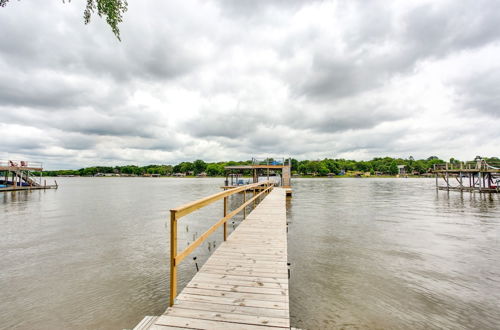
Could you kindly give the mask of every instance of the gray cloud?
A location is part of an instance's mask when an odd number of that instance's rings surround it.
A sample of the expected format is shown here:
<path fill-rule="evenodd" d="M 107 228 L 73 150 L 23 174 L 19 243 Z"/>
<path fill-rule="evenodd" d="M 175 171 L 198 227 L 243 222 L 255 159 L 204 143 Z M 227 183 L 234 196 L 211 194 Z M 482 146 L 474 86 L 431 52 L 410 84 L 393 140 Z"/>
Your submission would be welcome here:
<path fill-rule="evenodd" d="M 144 23 L 140 32 L 127 19 L 121 26 L 124 37 L 120 44 L 110 33 L 103 33 L 102 24 L 97 18 L 93 25 L 84 26 L 76 10 L 72 10 L 69 14 L 61 9 L 73 9 L 60 4 L 32 4 L 13 3 L 1 10 L 21 14 L 28 18 L 20 29 L 15 16 L 5 16 L 0 22 L 0 52 L 7 65 L 25 70 L 42 68 L 55 72 L 63 72 L 67 74 L 85 75 L 97 79 L 112 78 L 118 81 L 143 79 L 168 81 L 194 70 L 204 59 L 179 37 L 183 26 L 172 26 L 166 21 L 152 25 Z M 43 14 L 51 10 L 62 15 L 56 25 L 51 15 Z M 144 37 L 154 34 L 155 38 Z M 131 11 L 135 8 L 131 3 Z M 102 32 L 102 36 L 95 37 Z"/>
<path fill-rule="evenodd" d="M 98 142 L 96 138 L 92 136 L 89 136 L 77 133 L 75 134 L 71 134 L 65 133 L 63 137 L 59 137 L 58 141 L 58 145 L 59 145 L 66 149 L 77 150 L 85 150 L 93 148 Z"/>
<path fill-rule="evenodd" d="M 99 97 L 98 93 L 94 93 L 92 86 L 79 84 L 74 82 L 66 81 L 63 74 L 55 76 L 50 74 L 37 73 L 32 71 L 28 74 L 16 71 L 0 77 L 0 106 L 20 106 L 37 108 L 60 109 L 70 110 L 78 106 L 86 105 L 91 98 L 94 103 L 99 104 Z M 102 95 L 101 100 L 105 104 L 110 103 L 117 99 L 120 91 L 113 91 L 118 94 Z"/>
<path fill-rule="evenodd" d="M 482 72 L 466 78 L 454 82 L 458 97 L 463 105 L 464 110 L 473 110 L 496 118 L 500 117 L 500 68 L 496 68 L 498 69 L 486 72 Z"/>
<path fill-rule="evenodd" d="M 356 23 L 347 33 L 345 40 L 347 47 L 340 52 L 331 45 L 317 45 L 315 40 L 304 42 L 314 47 L 311 69 L 305 76 L 293 77 L 293 88 L 297 95 L 304 95 L 314 99 L 327 100 L 354 95 L 381 86 L 393 77 L 410 73 L 420 61 L 445 57 L 453 53 L 479 48 L 500 41 L 500 31 L 497 27 L 500 17 L 500 3 L 491 0 L 451 2 L 427 4 L 414 8 L 401 17 L 393 15 L 388 9 L 386 2 L 358 2 L 354 8 L 344 8 L 346 15 L 349 9 L 355 11 L 357 16 Z M 317 34 L 316 38 L 321 39 L 321 35 Z"/>
<path fill-rule="evenodd" d="M 142 113 L 140 109 L 132 109 L 124 107 L 118 107 L 112 110 L 100 111 L 100 108 L 90 108 L 86 107 L 70 111 L 47 109 L 29 109 L 23 108 L 16 111 L 8 108 L 4 108 L 5 114 L 0 118 L 0 122 L 7 123 L 19 123 L 44 130 L 55 129 L 70 133 L 77 133 L 85 135 L 108 136 L 120 136 L 118 137 L 135 136 L 149 138 L 155 137 L 163 123 L 158 121 L 156 114 Z"/>
<path fill-rule="evenodd" d="M 321 112 L 321 116 L 310 116 L 304 117 L 302 113 L 298 112 L 290 115 L 288 123 L 292 126 L 298 128 L 311 130 L 322 133 L 335 133 L 350 130 L 357 130 L 373 128 L 375 126 L 383 122 L 390 121 L 394 121 L 402 118 L 402 113 L 378 111 L 378 109 L 371 109 L 367 108 L 362 111 L 350 110 L 341 111 Z"/>
<path fill-rule="evenodd" d="M 322 1 L 324 0 L 265 0 L 243 1 L 219 0 L 216 2 L 218 2 L 222 11 L 231 18 L 235 17 L 244 18 L 254 18 L 262 15 L 266 12 L 276 10 L 281 11 L 285 10 L 290 11 L 295 11 L 299 9 L 304 5 Z"/>
<path fill-rule="evenodd" d="M 0 144 L 0 150 L 7 152 L 15 152 L 17 153 L 22 152 L 26 152 L 30 153 L 34 151 L 34 150 L 38 150 L 44 147 L 44 141 L 39 139 L 38 137 L 27 135 L 29 136 L 18 137 L 14 137 L 10 138 L 7 136 L 3 136 L 2 140 Z"/>
<path fill-rule="evenodd" d="M 420 56 L 442 56 L 454 51 L 460 51 L 483 46 L 492 42 L 498 42 L 500 38 L 500 32 L 497 27 L 500 19 L 500 5 L 497 1 L 485 0 L 474 1 L 468 0 L 459 2 L 450 1 L 444 6 L 429 5 L 429 4 L 418 7 L 410 12 L 405 18 L 405 32 L 403 36 Z"/>
<path fill-rule="evenodd" d="M 250 112 L 235 110 L 235 112 L 222 113 L 203 112 L 195 118 L 191 119 L 183 124 L 184 131 L 191 135 L 201 138 L 217 137 L 234 138 L 239 138 L 254 133 L 260 123 L 265 123 L 269 118 L 269 116 L 257 115 Z"/>

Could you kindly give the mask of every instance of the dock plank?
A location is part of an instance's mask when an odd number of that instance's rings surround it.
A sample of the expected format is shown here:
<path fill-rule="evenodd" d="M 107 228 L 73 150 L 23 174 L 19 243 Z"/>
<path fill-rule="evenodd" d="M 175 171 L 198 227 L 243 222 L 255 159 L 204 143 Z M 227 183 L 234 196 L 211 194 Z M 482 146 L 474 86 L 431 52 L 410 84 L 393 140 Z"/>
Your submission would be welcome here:
<path fill-rule="evenodd" d="M 161 330 L 166 328 L 163 326 L 177 327 L 191 329 L 209 329 L 232 330 L 237 329 L 246 330 L 251 329 L 249 330 L 261 329 L 263 330 L 268 329 L 272 329 L 276 330 L 281 328 L 276 327 L 264 326 L 251 324 L 237 323 L 233 322 L 217 321 L 206 319 L 189 318 L 183 317 L 173 316 L 168 316 L 165 314 L 159 318 L 155 324 L 149 329 L 154 330 Z"/>

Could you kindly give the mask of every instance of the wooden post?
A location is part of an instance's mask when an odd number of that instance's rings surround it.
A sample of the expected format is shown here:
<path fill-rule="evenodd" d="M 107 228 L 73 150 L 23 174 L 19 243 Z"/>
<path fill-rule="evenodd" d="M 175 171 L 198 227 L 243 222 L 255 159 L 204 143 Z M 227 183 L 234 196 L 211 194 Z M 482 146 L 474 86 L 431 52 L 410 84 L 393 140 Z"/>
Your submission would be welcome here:
<path fill-rule="evenodd" d="M 176 215 L 175 211 L 171 210 L 170 227 L 170 269 L 170 297 L 169 306 L 173 306 L 177 291 L 177 266 L 175 260 L 177 253 L 177 222 Z"/>
<path fill-rule="evenodd" d="M 256 190 L 254 187 L 253 192 L 253 196 L 254 198 L 256 194 Z M 254 199 L 253 202 L 253 206 L 255 209 L 256 203 L 256 199 Z"/>
<path fill-rule="evenodd" d="M 459 174 L 460 180 L 460 188 L 462 192 L 463 190 L 463 182 L 462 177 L 462 173 L 460 170 Z"/>
<path fill-rule="evenodd" d="M 447 170 L 446 172 L 446 176 L 447 190 L 449 191 L 450 186 L 449 183 L 449 174 Z"/>
<path fill-rule="evenodd" d="M 224 197 L 224 201 L 223 214 L 224 218 L 227 214 L 228 208 L 228 197 Z M 227 222 L 224 222 L 223 231 L 223 236 L 225 242 L 227 239 Z"/>
<path fill-rule="evenodd" d="M 247 202 L 246 201 L 246 190 L 244 190 L 243 193 L 243 203 Z M 246 219 L 246 207 L 244 207 L 243 212 L 243 219 Z"/>
<path fill-rule="evenodd" d="M 436 191 L 437 189 L 438 191 L 438 174 L 436 171 L 435 176 Z"/>

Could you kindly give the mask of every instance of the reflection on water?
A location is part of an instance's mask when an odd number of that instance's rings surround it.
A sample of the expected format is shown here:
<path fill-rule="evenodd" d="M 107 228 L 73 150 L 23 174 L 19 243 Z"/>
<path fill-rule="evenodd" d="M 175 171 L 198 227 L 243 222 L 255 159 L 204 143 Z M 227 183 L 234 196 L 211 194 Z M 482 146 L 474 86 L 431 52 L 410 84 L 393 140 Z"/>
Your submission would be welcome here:
<path fill-rule="evenodd" d="M 289 223 L 289 255 L 292 271 L 290 292 L 292 325 L 306 329 L 333 328 L 417 328 L 463 328 L 494 329 L 500 324 L 500 246 L 499 242 L 500 196 L 435 191 L 432 180 L 392 179 L 299 179 L 294 181 L 294 196 L 288 201 Z M 145 315 L 158 315 L 165 310 L 168 300 L 169 209 L 218 191 L 222 179 L 106 178 L 62 178 L 58 190 L 9 193 L 0 193 L 0 329 L 115 329 L 132 328 Z M 181 219 L 179 223 L 179 251 L 195 240 L 222 215 L 222 201 Z M 196 272 L 195 260 L 200 266 L 220 243 L 222 235 L 220 230 L 180 264 L 180 290 Z M 243 196 L 230 199 L 230 209 L 236 208 Z M 241 216 L 235 220 L 235 227 L 241 220 Z"/>
<path fill-rule="evenodd" d="M 292 265 L 292 276 L 290 286 L 292 325 L 306 329 L 330 328 L 421 329 L 437 328 L 460 329 L 498 329 L 500 324 L 500 202 L 499 195 L 484 195 L 467 193 L 435 191 L 432 180 L 420 179 L 300 179 L 294 181 L 294 195 L 289 208 L 289 258 Z"/>

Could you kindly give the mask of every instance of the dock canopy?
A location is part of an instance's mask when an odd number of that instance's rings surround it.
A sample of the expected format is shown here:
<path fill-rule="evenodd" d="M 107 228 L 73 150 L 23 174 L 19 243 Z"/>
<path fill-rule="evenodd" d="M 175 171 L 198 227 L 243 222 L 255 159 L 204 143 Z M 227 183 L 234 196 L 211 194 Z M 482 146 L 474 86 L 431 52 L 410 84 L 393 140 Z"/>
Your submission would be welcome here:
<path fill-rule="evenodd" d="M 244 175 L 252 176 L 252 183 L 256 183 L 260 181 L 258 179 L 275 181 L 276 185 L 286 188 L 291 188 L 291 158 L 270 158 L 262 159 L 252 158 L 251 164 L 233 165 L 225 166 L 226 175 L 225 186 L 227 189 L 238 185 L 239 179 Z M 242 184 L 247 182 L 242 180 Z"/>

